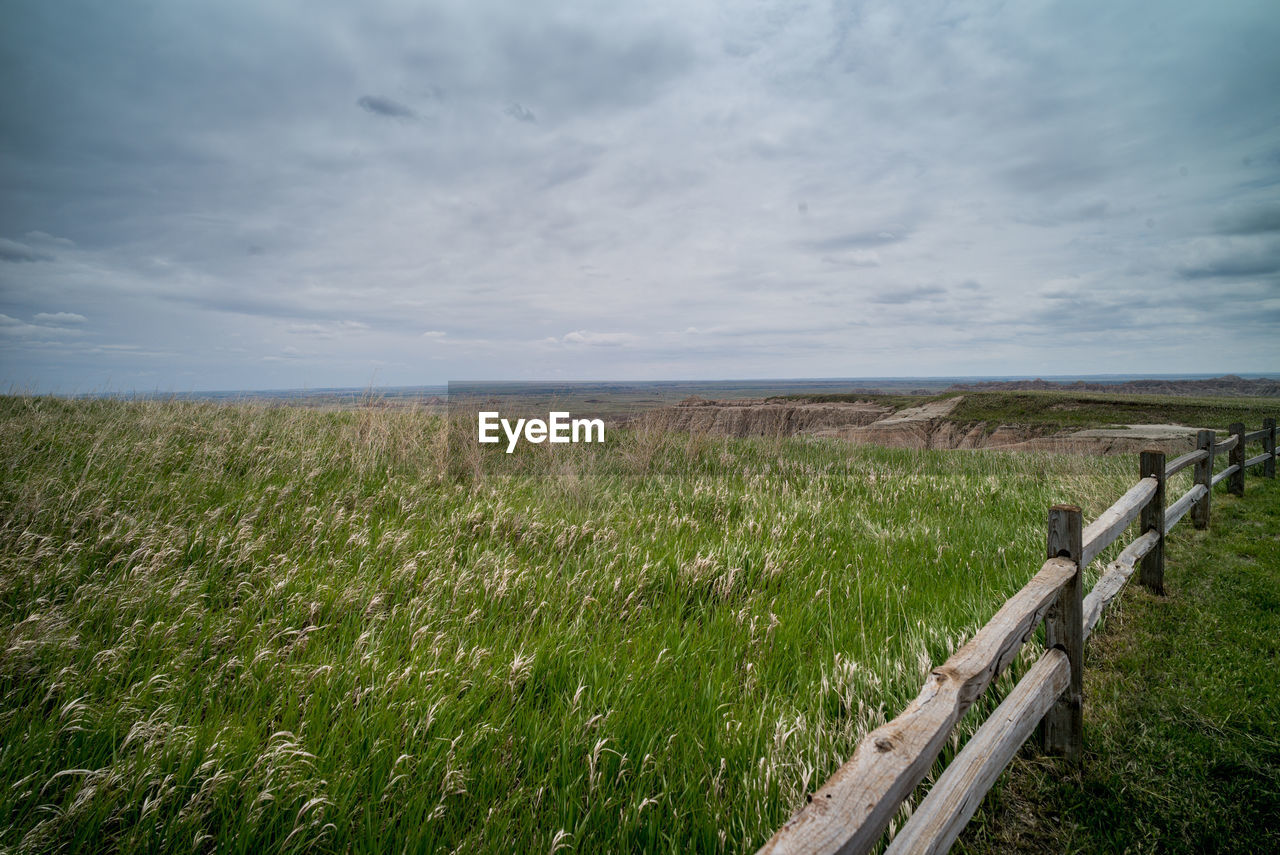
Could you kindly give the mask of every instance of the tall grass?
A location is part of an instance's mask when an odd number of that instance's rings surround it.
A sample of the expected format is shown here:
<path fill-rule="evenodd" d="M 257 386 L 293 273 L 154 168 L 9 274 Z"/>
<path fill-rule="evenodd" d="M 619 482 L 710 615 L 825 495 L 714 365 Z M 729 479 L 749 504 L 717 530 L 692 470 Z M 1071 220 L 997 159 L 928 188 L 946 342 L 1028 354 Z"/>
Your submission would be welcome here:
<path fill-rule="evenodd" d="M 1045 508 L 1069 499 L 1095 515 L 1135 480 L 1133 459 L 880 450 L 815 440 L 722 440 L 612 431 L 605 446 L 536 446 L 514 455 L 467 459 L 436 418 L 379 409 L 332 412 L 245 405 L 3 398 L 0 412 L 0 852 L 101 848 L 125 851 L 447 851 L 748 850 L 758 846 L 849 753 L 858 739 L 914 696 L 925 673 L 960 644 L 1041 565 Z"/>

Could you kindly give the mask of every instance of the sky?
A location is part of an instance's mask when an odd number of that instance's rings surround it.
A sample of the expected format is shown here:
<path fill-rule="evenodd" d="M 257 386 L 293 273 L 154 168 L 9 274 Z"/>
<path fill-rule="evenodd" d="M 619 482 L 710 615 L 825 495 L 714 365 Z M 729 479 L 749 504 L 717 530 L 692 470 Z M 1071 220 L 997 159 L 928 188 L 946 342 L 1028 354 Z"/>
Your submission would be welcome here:
<path fill-rule="evenodd" d="M 0 381 L 8 389 L 61 392 L 172 391 L 414 385 L 469 379 L 657 379 L 1280 372 L 1280 11 L 1273 2 L 664 2 L 419 2 L 10 1 L 0 33 Z"/>

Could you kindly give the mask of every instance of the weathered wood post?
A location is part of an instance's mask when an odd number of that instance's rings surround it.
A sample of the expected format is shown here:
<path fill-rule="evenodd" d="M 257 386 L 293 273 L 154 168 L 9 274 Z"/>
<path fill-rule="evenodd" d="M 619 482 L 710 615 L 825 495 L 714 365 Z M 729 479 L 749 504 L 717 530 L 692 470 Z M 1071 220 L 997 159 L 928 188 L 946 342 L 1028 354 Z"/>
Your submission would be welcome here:
<path fill-rule="evenodd" d="M 1066 652 L 1070 666 L 1070 681 L 1067 689 L 1047 712 L 1040 724 L 1040 739 L 1046 753 L 1062 754 L 1071 762 L 1078 762 L 1082 752 L 1082 683 L 1084 635 L 1083 626 L 1083 569 L 1080 565 L 1083 549 L 1081 508 L 1071 505 L 1055 505 L 1050 509 L 1048 517 L 1047 557 L 1063 557 L 1076 563 L 1075 574 L 1059 593 L 1045 616 L 1045 648 L 1057 647 Z"/>
<path fill-rule="evenodd" d="M 1200 430 L 1197 434 L 1197 449 L 1207 451 L 1206 458 L 1196 463 L 1194 470 L 1194 482 L 1205 487 L 1205 495 L 1192 507 L 1192 522 L 1195 529 L 1206 529 L 1210 524 L 1212 482 L 1214 463 L 1214 450 L 1216 443 L 1216 435 L 1214 430 Z"/>
<path fill-rule="evenodd" d="M 1165 453 L 1160 451 L 1148 450 L 1140 453 L 1140 474 L 1142 478 L 1153 477 L 1157 478 L 1157 489 L 1149 502 L 1143 509 L 1140 516 L 1140 525 L 1143 533 L 1155 530 L 1159 535 L 1159 540 L 1141 561 L 1140 582 L 1154 594 L 1163 595 L 1165 519 Z"/>
<path fill-rule="evenodd" d="M 1243 423 L 1232 423 L 1228 430 L 1236 437 L 1236 443 L 1230 451 L 1229 464 L 1238 468 L 1228 480 L 1228 489 L 1230 493 L 1243 497 L 1245 484 L 1245 469 L 1244 465 L 1246 458 L 1245 427 Z"/>
<path fill-rule="evenodd" d="M 1264 464 L 1264 476 L 1275 479 L 1276 461 L 1276 445 L 1277 435 L 1276 418 L 1264 418 L 1263 426 L 1266 431 L 1264 438 L 1264 451 L 1269 455 Z"/>

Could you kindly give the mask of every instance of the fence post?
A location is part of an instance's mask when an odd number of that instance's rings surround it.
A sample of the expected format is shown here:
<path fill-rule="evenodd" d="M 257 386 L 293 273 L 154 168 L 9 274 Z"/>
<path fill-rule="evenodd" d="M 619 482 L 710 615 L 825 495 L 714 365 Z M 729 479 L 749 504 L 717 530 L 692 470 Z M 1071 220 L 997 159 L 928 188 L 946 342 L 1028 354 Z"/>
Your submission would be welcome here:
<path fill-rule="evenodd" d="M 1239 469 L 1228 479 L 1228 489 L 1230 493 L 1239 496 L 1244 496 L 1245 478 L 1244 464 L 1246 459 L 1245 438 L 1245 427 L 1243 423 L 1237 422 L 1230 425 L 1229 431 L 1236 437 L 1236 445 L 1230 450 L 1229 465 L 1235 465 Z"/>
<path fill-rule="evenodd" d="M 1197 449 L 1208 451 L 1207 457 L 1194 465 L 1194 482 L 1205 487 L 1205 495 L 1192 507 L 1192 521 L 1195 529 L 1206 529 L 1210 522 L 1212 482 L 1214 463 L 1214 451 L 1216 443 L 1216 435 L 1214 430 L 1200 430 L 1197 434 Z"/>
<path fill-rule="evenodd" d="M 1143 533 L 1154 530 L 1159 533 L 1159 540 L 1149 553 L 1142 559 L 1140 577 L 1141 583 L 1154 594 L 1163 595 L 1165 520 L 1165 453 L 1160 451 L 1148 450 L 1140 453 L 1140 474 L 1142 478 L 1154 477 L 1158 480 L 1155 494 L 1141 512 L 1140 525 Z"/>
<path fill-rule="evenodd" d="M 1267 432 L 1264 438 L 1264 450 L 1269 456 L 1264 464 L 1264 476 L 1274 480 L 1276 467 L 1276 444 L 1277 436 L 1276 419 L 1273 417 L 1264 419 L 1263 427 Z"/>
<path fill-rule="evenodd" d="M 1064 557 L 1076 563 L 1076 573 L 1060 592 L 1045 616 L 1045 648 L 1061 648 L 1067 655 L 1070 666 L 1070 681 L 1068 687 L 1046 714 L 1040 724 L 1040 739 L 1046 753 L 1062 754 L 1071 762 L 1079 762 L 1082 751 L 1083 614 L 1083 568 L 1079 565 L 1082 554 L 1082 516 L 1080 507 L 1069 505 L 1053 505 L 1048 516 L 1047 557 Z"/>

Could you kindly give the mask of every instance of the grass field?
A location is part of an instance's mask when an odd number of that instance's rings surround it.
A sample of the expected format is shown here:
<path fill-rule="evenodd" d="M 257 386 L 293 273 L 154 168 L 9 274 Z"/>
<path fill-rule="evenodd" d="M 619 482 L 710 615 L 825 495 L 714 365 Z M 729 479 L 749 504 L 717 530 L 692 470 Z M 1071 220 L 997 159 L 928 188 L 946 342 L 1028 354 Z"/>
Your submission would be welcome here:
<path fill-rule="evenodd" d="M 0 401 L 0 851 L 23 852 L 94 847 L 128 852 L 753 850 L 849 753 L 859 737 L 914 696 L 927 669 L 947 656 L 1041 565 L 1046 507 L 1070 499 L 1095 516 L 1134 480 L 1133 459 L 858 449 L 828 440 L 717 440 L 614 431 L 605 447 L 537 446 L 490 464 L 450 450 L 439 421 L 408 412 L 8 397 Z"/>

